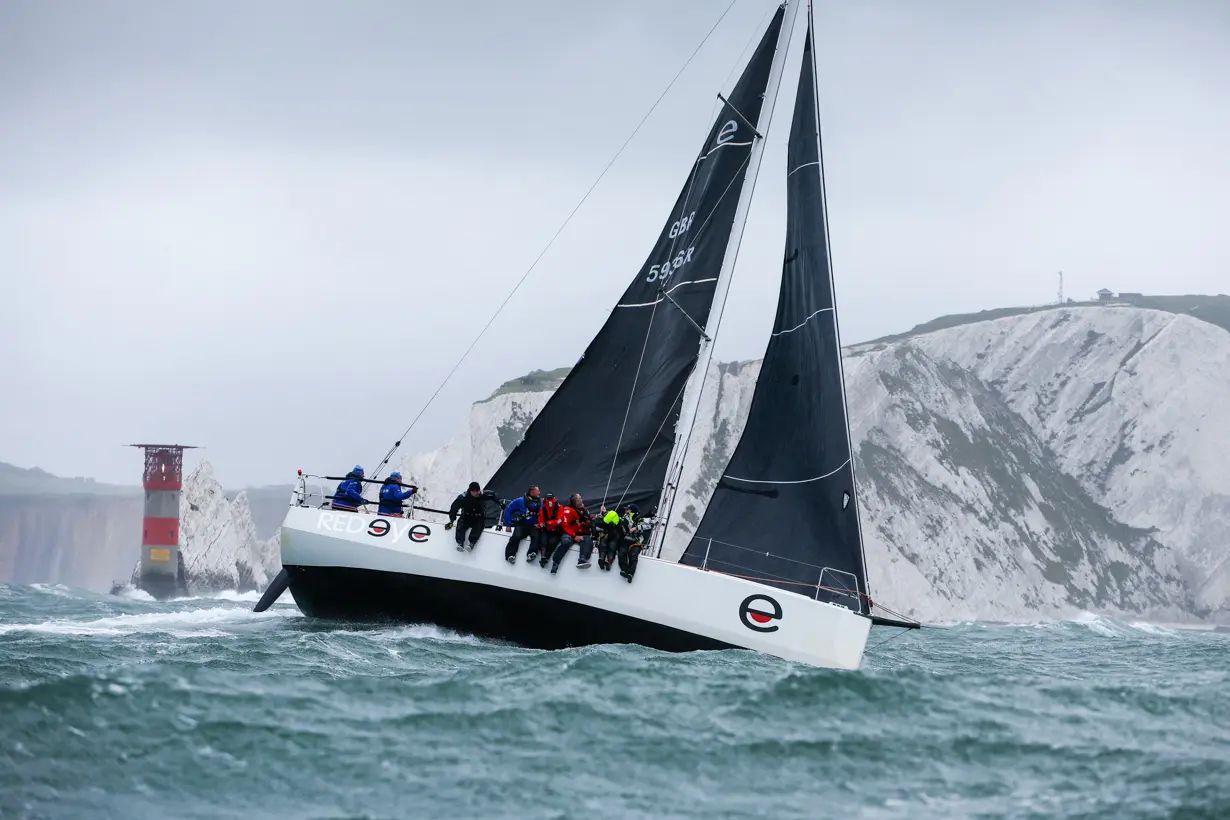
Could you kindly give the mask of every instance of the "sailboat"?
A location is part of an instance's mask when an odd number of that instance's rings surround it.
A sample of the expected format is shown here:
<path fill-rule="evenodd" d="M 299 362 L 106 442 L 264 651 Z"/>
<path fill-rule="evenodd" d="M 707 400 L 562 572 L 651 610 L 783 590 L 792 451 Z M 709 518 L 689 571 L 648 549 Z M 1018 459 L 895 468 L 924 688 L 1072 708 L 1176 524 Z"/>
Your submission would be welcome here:
<path fill-rule="evenodd" d="M 914 624 L 873 615 L 859 515 L 830 261 L 810 8 L 788 148 L 786 245 L 777 313 L 744 432 L 704 514 L 679 561 L 662 558 L 662 549 L 756 180 L 800 4 L 791 0 L 779 5 L 708 132 L 654 247 L 590 345 L 485 487 L 508 499 L 532 485 L 584 497 L 591 508 L 631 503 L 653 515 L 655 534 L 631 584 L 612 573 L 571 569 L 550 575 L 534 564 L 504 560 L 505 533 L 489 527 L 474 551 L 458 551 L 450 532 L 420 509 L 403 519 L 332 510 L 310 504 L 304 492 L 290 508 L 281 530 L 282 573 L 260 606 L 267 606 L 287 584 L 297 605 L 309 617 L 390 620 L 426 623 L 546 650 L 602 643 L 633 643 L 670 651 L 748 649 L 819 667 L 858 669 L 873 623 L 910 627 Z"/>

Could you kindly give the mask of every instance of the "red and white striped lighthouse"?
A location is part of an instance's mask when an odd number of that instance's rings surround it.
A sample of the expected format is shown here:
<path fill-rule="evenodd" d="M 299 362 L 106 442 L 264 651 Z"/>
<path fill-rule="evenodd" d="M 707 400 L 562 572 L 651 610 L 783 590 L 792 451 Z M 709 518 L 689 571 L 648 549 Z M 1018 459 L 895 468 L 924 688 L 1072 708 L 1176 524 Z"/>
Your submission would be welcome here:
<path fill-rule="evenodd" d="M 143 485 L 145 498 L 139 586 L 154 597 L 160 599 L 172 597 L 178 592 L 183 593 L 179 554 L 180 494 L 182 486 L 183 451 L 194 446 L 177 445 L 135 444 L 130 446 L 144 448 L 144 466 Z"/>

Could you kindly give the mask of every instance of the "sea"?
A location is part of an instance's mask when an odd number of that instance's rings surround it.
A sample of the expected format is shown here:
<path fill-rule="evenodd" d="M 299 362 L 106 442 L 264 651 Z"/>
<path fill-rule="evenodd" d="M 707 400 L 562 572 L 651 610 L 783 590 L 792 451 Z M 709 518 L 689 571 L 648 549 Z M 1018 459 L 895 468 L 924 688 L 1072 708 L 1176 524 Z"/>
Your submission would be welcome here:
<path fill-rule="evenodd" d="M 1230 634 L 1084 617 L 1071 621 L 1019 624 L 953 623 L 911 632 L 875 628 L 861 672 L 824 671 L 741 650 L 671 654 L 620 644 L 559 651 L 528 650 L 424 626 L 328 623 L 303 617 L 286 596 L 267 613 L 252 613 L 255 594 L 160 602 L 40 585 L 0 587 L 0 818 L 840 818 L 1230 818 Z"/>

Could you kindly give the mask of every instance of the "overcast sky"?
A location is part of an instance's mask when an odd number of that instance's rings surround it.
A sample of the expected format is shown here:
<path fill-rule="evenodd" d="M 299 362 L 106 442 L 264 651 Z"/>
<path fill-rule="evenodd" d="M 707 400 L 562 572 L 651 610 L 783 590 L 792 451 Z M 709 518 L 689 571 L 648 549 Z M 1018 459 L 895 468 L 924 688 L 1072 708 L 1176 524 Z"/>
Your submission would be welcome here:
<path fill-rule="evenodd" d="M 6 365 L 0 395 L 0 461 L 133 484 L 141 463 L 125 442 L 153 440 L 201 444 L 228 486 L 289 481 L 297 467 L 326 472 L 380 459 L 726 6 L 728 0 L 499 2 L 70 2 L 17 0 L 0 4 L 0 347 Z M 1230 3 L 1173 1 L 834 2 L 818 6 L 818 60 L 836 282 L 845 342 L 901 331 L 943 313 L 1052 301 L 1063 269 L 1069 296 L 1086 297 L 1099 287 L 1159 293 L 1230 292 Z M 574 362 L 645 257 L 711 123 L 716 92 L 733 85 L 735 64 L 774 6 L 773 0 L 741 0 L 406 443 L 413 450 L 436 447 L 463 421 L 467 406 L 510 377 Z M 759 357 L 772 319 L 782 248 L 784 139 L 801 48 L 795 43 L 717 351 L 721 359 Z"/>

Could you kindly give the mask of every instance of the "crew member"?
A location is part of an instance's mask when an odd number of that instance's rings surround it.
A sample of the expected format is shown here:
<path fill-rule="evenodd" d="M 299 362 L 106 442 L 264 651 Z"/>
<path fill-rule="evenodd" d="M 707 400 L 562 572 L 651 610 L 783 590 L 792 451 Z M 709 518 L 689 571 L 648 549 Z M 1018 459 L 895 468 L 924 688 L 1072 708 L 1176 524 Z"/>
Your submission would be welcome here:
<path fill-rule="evenodd" d="M 448 510 L 449 520 L 444 529 L 452 529 L 456 525 L 456 540 L 458 552 L 466 549 L 466 534 L 469 533 L 468 542 L 468 550 L 473 550 L 485 526 L 485 499 L 482 493 L 481 485 L 477 482 L 471 482 L 466 492 L 458 495 Z"/>
<path fill-rule="evenodd" d="M 561 506 L 553 493 L 547 493 L 543 499 L 539 515 L 539 542 L 537 546 L 540 567 L 545 568 L 549 562 L 555 548 L 559 544 L 563 534 L 560 525 L 560 518 Z"/>
<path fill-rule="evenodd" d="M 399 489 L 403 486 L 402 475 L 399 471 L 393 471 L 386 479 L 381 487 L 378 514 L 383 516 L 394 517 L 403 517 L 403 502 L 417 493 L 417 487 L 411 486 L 405 490 Z"/>
<path fill-rule="evenodd" d="M 536 486 L 530 486 L 524 496 L 513 501 L 504 509 L 503 524 L 511 529 L 513 534 L 509 539 L 506 549 L 506 561 L 515 564 L 520 542 L 526 538 L 530 538 L 527 550 L 527 561 L 533 561 L 537 556 L 537 549 L 540 529 L 538 519 L 541 506 L 540 489 Z"/>
<path fill-rule="evenodd" d="M 581 495 L 574 493 L 570 498 L 568 504 L 561 509 L 559 520 L 563 534 L 559 544 L 553 551 L 551 573 L 556 574 L 563 559 L 573 544 L 578 545 L 579 555 L 577 567 L 581 569 L 589 568 L 593 544 L 589 538 L 591 517 L 583 502 Z"/>
<path fill-rule="evenodd" d="M 331 508 L 335 510 L 357 512 L 359 506 L 366 503 L 362 493 L 362 481 L 365 474 L 362 465 L 356 465 L 352 471 L 347 474 L 336 490 L 332 499 Z"/>
<path fill-rule="evenodd" d="M 604 571 L 609 571 L 616 559 L 617 547 L 622 534 L 619 514 L 614 510 L 607 511 L 603 506 L 601 519 L 594 523 L 596 545 L 598 549 L 598 567 Z"/>
<path fill-rule="evenodd" d="M 638 507 L 634 504 L 621 505 L 617 512 L 621 513 L 620 522 L 621 532 L 616 551 L 621 575 L 625 580 L 631 583 L 636 570 L 639 557 L 644 547 L 644 543 L 652 529 L 652 523 L 638 518 Z"/>

